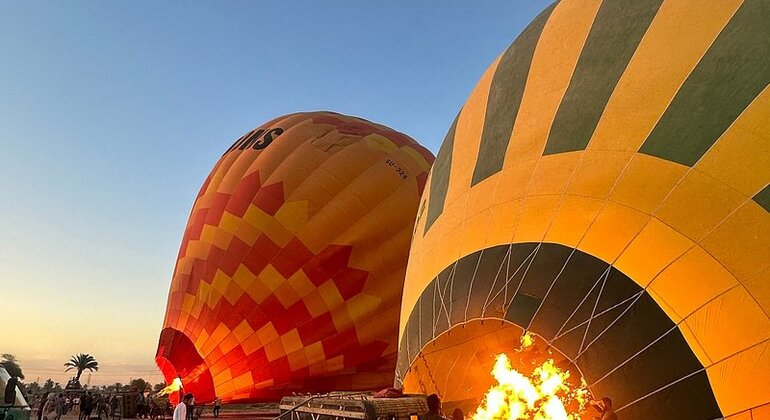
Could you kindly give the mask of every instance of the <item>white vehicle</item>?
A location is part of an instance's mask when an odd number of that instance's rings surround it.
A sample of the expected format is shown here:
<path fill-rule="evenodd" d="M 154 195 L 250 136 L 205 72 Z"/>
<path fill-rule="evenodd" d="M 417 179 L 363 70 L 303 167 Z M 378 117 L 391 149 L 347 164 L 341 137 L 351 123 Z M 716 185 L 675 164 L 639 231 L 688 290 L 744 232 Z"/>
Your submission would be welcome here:
<path fill-rule="evenodd" d="M 0 367 L 0 396 L 2 396 L 2 400 L 0 400 L 0 420 L 30 420 L 31 409 L 21 392 L 16 383 L 16 378 L 11 379 L 11 377 L 3 367 Z"/>

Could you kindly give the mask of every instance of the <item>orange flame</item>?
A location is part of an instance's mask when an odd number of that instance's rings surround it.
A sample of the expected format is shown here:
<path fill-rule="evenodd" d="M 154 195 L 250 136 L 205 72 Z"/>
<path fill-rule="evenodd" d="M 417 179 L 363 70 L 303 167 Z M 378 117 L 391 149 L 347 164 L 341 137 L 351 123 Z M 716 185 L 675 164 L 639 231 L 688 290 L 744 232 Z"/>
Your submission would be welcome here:
<path fill-rule="evenodd" d="M 561 370 L 555 363 L 553 359 L 549 359 L 537 366 L 528 378 L 513 368 L 507 354 L 500 354 L 496 356 L 494 367 L 491 372 L 497 383 L 487 391 L 480 405 L 472 416 L 473 420 L 510 419 L 559 420 L 579 420 L 589 398 L 589 394 L 586 383 L 582 379 L 579 387 L 572 389 L 567 381 L 571 372 Z M 533 345 L 534 341 L 532 336 L 527 333 L 522 336 L 520 351 Z M 576 411 L 570 412 L 566 407 L 578 407 Z"/>

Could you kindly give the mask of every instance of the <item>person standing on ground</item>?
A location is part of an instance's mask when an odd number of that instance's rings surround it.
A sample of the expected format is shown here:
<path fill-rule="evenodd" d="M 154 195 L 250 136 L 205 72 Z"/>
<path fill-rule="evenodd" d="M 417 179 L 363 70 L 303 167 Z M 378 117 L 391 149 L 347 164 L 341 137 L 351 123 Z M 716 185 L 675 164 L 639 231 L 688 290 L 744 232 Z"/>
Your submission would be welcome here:
<path fill-rule="evenodd" d="M 218 418 L 221 407 L 221 402 L 219 398 L 217 397 L 214 402 L 213 410 L 213 414 L 215 418 Z"/>
<path fill-rule="evenodd" d="M 39 404 L 37 412 L 37 418 L 38 420 L 42 420 L 44 412 L 44 407 L 47 402 L 49 394 L 48 392 L 45 392 L 42 396 L 39 401 Z"/>
<path fill-rule="evenodd" d="M 426 400 L 428 408 L 428 412 L 424 415 L 419 418 L 422 420 L 446 420 L 446 418 L 441 411 L 441 401 L 437 394 L 432 394 L 428 396 Z"/>
<path fill-rule="evenodd" d="M 193 402 L 193 394 L 187 393 L 180 402 L 175 409 L 173 413 L 173 420 L 186 420 L 187 416 L 187 405 Z"/>
<path fill-rule="evenodd" d="M 139 418 L 144 418 L 145 416 L 145 399 L 144 390 L 140 390 L 136 400 L 136 413 L 137 411 L 136 417 Z"/>
<path fill-rule="evenodd" d="M 57 397 L 55 401 L 56 401 L 55 406 L 55 420 L 59 420 L 62 416 L 63 415 L 65 410 L 64 405 L 65 407 L 65 401 L 64 396 L 60 393 Z"/>
<path fill-rule="evenodd" d="M 45 403 L 43 411 L 43 417 L 42 415 L 43 420 L 54 420 L 56 412 L 56 397 L 54 393 L 50 393 Z"/>

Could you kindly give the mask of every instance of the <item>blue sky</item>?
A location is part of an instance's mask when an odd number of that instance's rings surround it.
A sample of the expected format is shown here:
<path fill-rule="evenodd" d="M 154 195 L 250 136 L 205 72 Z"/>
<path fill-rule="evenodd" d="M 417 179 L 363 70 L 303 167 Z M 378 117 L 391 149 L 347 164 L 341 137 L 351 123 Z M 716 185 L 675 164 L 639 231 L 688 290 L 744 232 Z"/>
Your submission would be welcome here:
<path fill-rule="evenodd" d="M 15 352 L 31 381 L 40 376 L 67 379 L 59 367 L 74 352 L 91 352 L 104 367 L 93 379 L 94 383 L 126 382 L 131 375 L 159 380 L 152 361 L 165 309 L 166 295 L 181 236 L 196 192 L 220 154 L 241 134 L 275 116 L 302 110 L 331 110 L 360 116 L 407 133 L 436 153 L 452 119 L 487 66 L 549 2 L 545 1 L 312 1 L 16 2 L 0 0 L 0 290 L 4 315 L 1 352 Z"/>

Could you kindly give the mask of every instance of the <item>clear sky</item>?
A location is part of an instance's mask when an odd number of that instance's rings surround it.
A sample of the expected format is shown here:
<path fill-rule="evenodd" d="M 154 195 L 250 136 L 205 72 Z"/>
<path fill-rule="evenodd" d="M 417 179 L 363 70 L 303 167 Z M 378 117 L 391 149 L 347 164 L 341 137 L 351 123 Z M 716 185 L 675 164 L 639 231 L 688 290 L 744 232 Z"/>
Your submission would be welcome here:
<path fill-rule="evenodd" d="M 74 352 L 93 353 L 103 368 L 91 378 L 91 384 L 125 383 L 133 376 L 160 382 L 153 360 L 176 254 L 194 197 L 213 164 L 236 137 L 276 115 L 305 110 L 331 110 L 360 116 L 405 132 L 436 152 L 450 123 L 486 67 L 550 1 L 520 0 L 478 1 L 123 1 L 32 2 L 0 0 L 0 353 L 11 352 L 19 358 L 29 381 L 49 378 L 66 381 L 62 365 Z"/>

